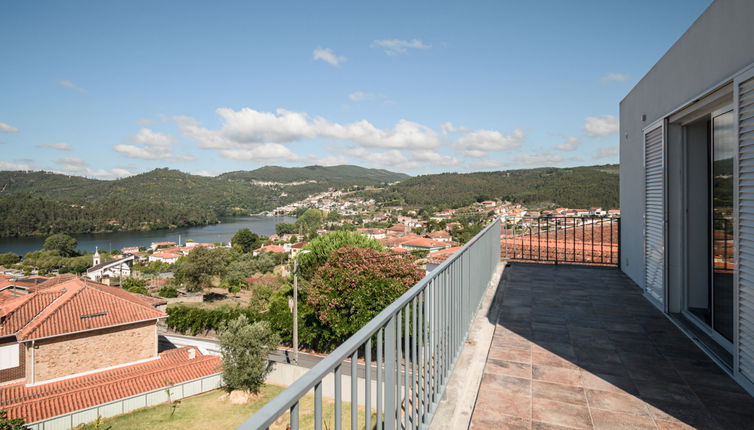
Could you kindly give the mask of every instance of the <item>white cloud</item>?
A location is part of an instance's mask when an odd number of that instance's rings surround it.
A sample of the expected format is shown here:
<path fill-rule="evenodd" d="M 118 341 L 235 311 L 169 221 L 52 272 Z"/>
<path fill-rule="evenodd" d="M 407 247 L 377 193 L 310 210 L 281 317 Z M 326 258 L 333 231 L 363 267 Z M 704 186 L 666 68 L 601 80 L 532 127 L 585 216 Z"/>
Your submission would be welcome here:
<path fill-rule="evenodd" d="M 59 167 L 53 170 L 58 173 L 91 177 L 103 179 L 113 179 L 132 175 L 132 173 L 126 169 L 121 168 L 105 169 L 94 169 L 90 168 L 85 160 L 75 157 L 65 157 L 55 160 L 55 162 Z"/>
<path fill-rule="evenodd" d="M 366 147 L 389 148 L 407 148 L 426 149 L 440 146 L 441 142 L 436 132 L 430 128 L 421 124 L 401 119 L 392 129 L 380 129 L 365 120 L 343 124 L 332 122 L 321 117 L 311 118 L 305 113 L 279 109 L 274 113 L 257 111 L 246 107 L 238 111 L 221 107 L 217 112 L 223 119 L 223 126 L 218 130 L 211 130 L 200 127 L 195 120 L 185 117 L 174 118 L 185 136 L 199 142 L 203 148 L 226 149 L 237 149 L 246 145 L 258 145 L 266 143 L 288 143 L 304 139 L 327 138 L 351 142 Z"/>
<path fill-rule="evenodd" d="M 371 47 L 378 47 L 383 49 L 386 54 L 392 56 L 400 54 L 405 54 L 410 49 L 430 49 L 432 45 L 428 45 L 417 39 L 412 40 L 386 39 L 384 40 L 376 40 L 372 42 Z"/>
<path fill-rule="evenodd" d="M 513 149 L 519 147 L 526 138 L 524 131 L 521 129 L 515 129 L 511 134 L 505 135 L 496 130 L 477 130 L 471 131 L 458 138 L 457 143 L 460 149 L 465 155 L 476 158 L 480 158 L 492 151 L 501 151 Z"/>
<path fill-rule="evenodd" d="M 613 134 L 619 132 L 619 123 L 617 118 L 612 115 L 606 115 L 599 117 L 587 117 L 585 121 L 583 129 L 587 136 L 592 137 L 605 137 Z"/>
<path fill-rule="evenodd" d="M 17 132 L 20 130 L 19 129 L 9 124 L 2 122 L 0 122 L 0 133 L 12 133 Z"/>
<path fill-rule="evenodd" d="M 201 170 L 191 173 L 194 175 L 208 177 L 212 177 L 216 176 L 216 175 L 206 170 Z"/>
<path fill-rule="evenodd" d="M 513 161 L 515 164 L 531 166 L 535 165 L 542 166 L 546 166 L 560 163 L 564 161 L 563 157 L 559 155 L 550 153 L 538 153 L 534 154 L 520 154 L 513 158 Z"/>
<path fill-rule="evenodd" d="M 608 74 L 602 77 L 602 81 L 608 82 L 613 81 L 619 82 L 626 81 L 628 77 L 624 74 L 618 73 L 608 73 Z"/>
<path fill-rule="evenodd" d="M 565 136 L 564 139 L 564 143 L 555 146 L 556 150 L 569 152 L 577 149 L 581 142 L 581 138 L 570 136 Z"/>
<path fill-rule="evenodd" d="M 10 170 L 14 171 L 19 170 L 25 171 L 26 170 L 33 170 L 33 166 L 29 164 L 21 163 L 17 163 L 0 160 L 0 171 L 6 171 Z"/>
<path fill-rule="evenodd" d="M 470 165 L 467 165 L 467 170 L 483 170 L 500 169 L 508 164 L 499 160 L 490 159 L 485 160 L 480 160 Z"/>
<path fill-rule="evenodd" d="M 37 147 L 42 148 L 48 148 L 63 151 L 72 151 L 73 149 L 71 145 L 65 142 L 58 142 L 56 143 L 44 144 L 36 145 Z"/>
<path fill-rule="evenodd" d="M 177 159 L 181 159 L 185 160 L 194 158 L 189 156 L 178 156 L 174 155 L 172 145 L 177 141 L 174 137 L 169 135 L 153 131 L 147 128 L 141 128 L 137 134 L 129 138 L 130 144 L 119 144 L 114 146 L 113 149 L 131 158 L 145 159 L 150 160 Z"/>
<path fill-rule="evenodd" d="M 349 163 L 347 159 L 341 155 L 340 156 L 332 155 L 326 156 L 321 158 L 310 154 L 307 158 L 307 163 L 310 164 L 324 166 L 334 166 L 347 164 Z"/>
<path fill-rule="evenodd" d="M 594 159 L 598 159 L 615 158 L 619 155 L 619 145 L 612 145 L 610 146 L 600 147 L 597 151 L 593 156 Z"/>
<path fill-rule="evenodd" d="M 358 91 L 349 94 L 348 97 L 351 101 L 357 102 L 362 101 L 371 101 L 384 99 L 388 98 L 384 95 L 375 93 L 367 93 Z"/>
<path fill-rule="evenodd" d="M 59 80 L 58 83 L 62 86 L 81 92 L 86 92 L 86 90 L 67 80 Z"/>
<path fill-rule="evenodd" d="M 332 49 L 328 48 L 318 48 L 313 51 L 313 56 L 314 60 L 320 60 L 325 62 L 334 66 L 338 66 L 348 59 L 344 56 L 340 56 L 336 55 Z"/>
<path fill-rule="evenodd" d="M 266 143 L 245 148 L 225 149 L 221 149 L 219 152 L 222 157 L 229 159 L 247 161 L 253 161 L 261 164 L 274 160 L 299 161 L 302 159 L 285 146 L 277 143 Z"/>

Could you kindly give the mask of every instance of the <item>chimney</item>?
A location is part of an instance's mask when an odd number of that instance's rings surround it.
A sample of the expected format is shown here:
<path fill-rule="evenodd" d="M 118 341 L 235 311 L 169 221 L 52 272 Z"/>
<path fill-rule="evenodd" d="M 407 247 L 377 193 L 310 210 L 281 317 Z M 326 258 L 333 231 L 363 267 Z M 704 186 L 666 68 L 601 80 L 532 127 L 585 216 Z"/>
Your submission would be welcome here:
<path fill-rule="evenodd" d="M 196 349 L 192 348 L 191 347 L 188 351 L 188 359 L 191 360 L 195 359 L 196 357 Z"/>

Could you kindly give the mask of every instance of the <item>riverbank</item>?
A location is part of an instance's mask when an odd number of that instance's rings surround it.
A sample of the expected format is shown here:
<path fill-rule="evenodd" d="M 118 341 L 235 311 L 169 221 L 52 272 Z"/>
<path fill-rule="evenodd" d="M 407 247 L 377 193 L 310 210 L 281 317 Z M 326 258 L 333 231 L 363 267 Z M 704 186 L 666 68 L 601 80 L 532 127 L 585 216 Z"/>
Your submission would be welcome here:
<path fill-rule="evenodd" d="M 140 246 L 148 246 L 153 242 L 161 242 L 168 241 L 184 243 L 189 240 L 212 243 L 219 242 L 228 242 L 237 231 L 243 228 L 248 228 L 259 235 L 268 236 L 275 233 L 275 225 L 282 222 L 289 223 L 295 222 L 296 217 L 284 216 L 250 216 L 244 217 L 221 218 L 220 223 L 200 226 L 186 227 L 164 230 L 136 231 L 125 231 L 98 233 L 70 234 L 78 240 L 78 248 L 84 251 L 92 252 L 97 248 L 104 250 L 121 249 L 125 247 Z M 0 253 L 11 252 L 21 255 L 43 248 L 45 236 L 34 236 L 32 237 L 0 238 Z"/>

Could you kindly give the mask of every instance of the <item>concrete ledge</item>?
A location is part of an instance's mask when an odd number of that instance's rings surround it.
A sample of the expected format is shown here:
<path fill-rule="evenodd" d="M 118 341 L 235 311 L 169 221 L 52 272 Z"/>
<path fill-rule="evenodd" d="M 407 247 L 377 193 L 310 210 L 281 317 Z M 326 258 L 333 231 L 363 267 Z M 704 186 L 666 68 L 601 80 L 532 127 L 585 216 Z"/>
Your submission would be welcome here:
<path fill-rule="evenodd" d="M 490 346 L 492 342 L 495 329 L 495 323 L 489 320 L 489 315 L 495 315 L 493 305 L 497 303 L 494 299 L 501 281 L 506 262 L 500 262 L 489 284 L 481 303 L 480 308 L 472 323 L 466 343 L 459 356 L 452 374 L 446 387 L 444 399 L 440 402 L 430 425 L 431 430 L 449 430 L 468 429 L 470 423 Z"/>

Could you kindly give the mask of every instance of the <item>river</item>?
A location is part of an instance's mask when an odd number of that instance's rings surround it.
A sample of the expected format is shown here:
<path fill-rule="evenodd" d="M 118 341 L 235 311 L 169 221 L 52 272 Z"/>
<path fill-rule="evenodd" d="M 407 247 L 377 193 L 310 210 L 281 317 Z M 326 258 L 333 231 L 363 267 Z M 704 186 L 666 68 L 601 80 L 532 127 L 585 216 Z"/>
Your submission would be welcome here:
<path fill-rule="evenodd" d="M 239 229 L 248 228 L 253 232 L 261 235 L 268 236 L 275 233 L 275 225 L 281 222 L 292 223 L 296 221 L 294 217 L 252 216 L 248 217 L 240 217 L 226 218 L 219 224 L 195 227 L 166 230 L 81 234 L 72 234 L 71 236 L 77 239 L 79 249 L 93 252 L 96 246 L 103 250 L 119 249 L 134 246 L 148 246 L 153 242 L 169 241 L 178 242 L 179 236 L 182 243 L 191 240 L 202 243 L 228 242 Z M 22 238 L 0 238 L 0 253 L 12 252 L 21 255 L 43 248 L 44 237 L 24 237 Z"/>

